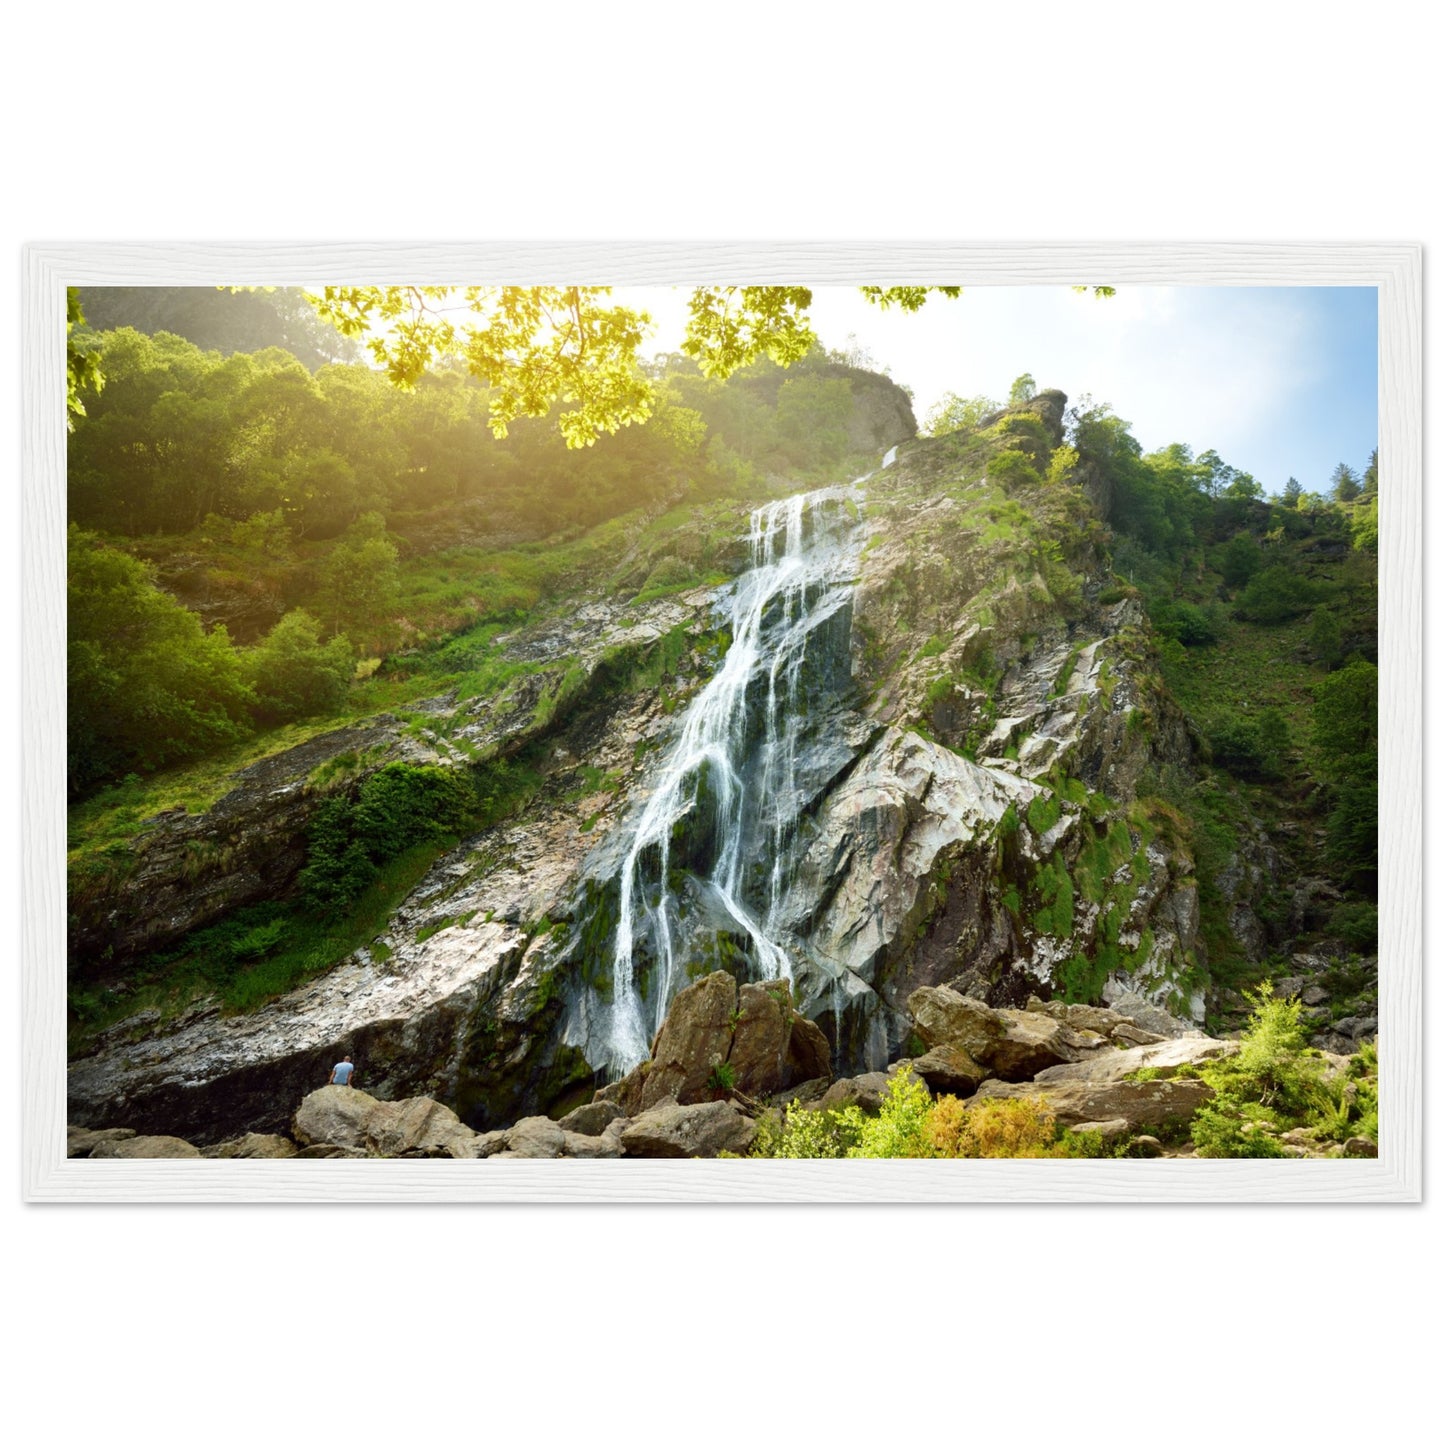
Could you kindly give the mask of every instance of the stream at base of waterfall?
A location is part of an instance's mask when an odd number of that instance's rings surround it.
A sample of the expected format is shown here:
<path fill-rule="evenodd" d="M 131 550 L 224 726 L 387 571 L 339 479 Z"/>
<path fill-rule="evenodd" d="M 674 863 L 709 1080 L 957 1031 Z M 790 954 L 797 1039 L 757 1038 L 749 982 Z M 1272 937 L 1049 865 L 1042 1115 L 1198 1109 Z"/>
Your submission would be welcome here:
<path fill-rule="evenodd" d="M 750 564 L 720 604 L 731 642 L 716 673 L 691 701 L 650 782 L 650 790 L 609 850 L 619 854 L 607 889 L 615 918 L 604 1009 L 589 1000 L 588 1056 L 615 1078 L 645 1059 L 672 997 L 689 981 L 689 965 L 717 966 L 721 948 L 754 979 L 793 979 L 798 942 L 787 926 L 790 861 L 802 814 L 815 791 L 800 774 L 800 751 L 818 749 L 817 726 L 851 692 L 851 610 L 861 539 L 858 504 L 864 478 L 760 506 L 750 517 Z M 700 941 L 711 950 L 711 958 L 696 956 Z"/>

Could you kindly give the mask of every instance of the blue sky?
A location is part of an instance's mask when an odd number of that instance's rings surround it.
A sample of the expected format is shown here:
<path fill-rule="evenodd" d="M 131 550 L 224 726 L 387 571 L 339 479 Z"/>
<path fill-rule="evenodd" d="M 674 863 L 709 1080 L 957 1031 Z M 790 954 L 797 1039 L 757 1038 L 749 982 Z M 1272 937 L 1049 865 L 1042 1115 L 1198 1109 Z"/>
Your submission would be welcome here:
<path fill-rule="evenodd" d="M 1250 472 L 1272 494 L 1293 474 L 1307 490 L 1322 491 L 1340 460 L 1361 471 L 1377 441 L 1377 306 L 1373 288 L 1124 287 L 1110 300 L 1077 294 L 1065 287 L 972 287 L 955 301 L 934 297 L 919 313 L 882 312 L 868 305 L 852 287 L 816 289 L 812 319 L 825 347 L 844 349 L 851 337 L 897 380 L 913 388 L 919 420 L 944 392 L 1004 398 L 1014 377 L 1028 370 L 1039 384 L 1111 404 L 1148 451 L 1178 440 L 1200 451 L 1212 447 L 1231 465 Z M 683 292 L 628 291 L 628 300 L 647 305 L 658 322 L 657 350 L 673 349 L 681 335 Z"/>

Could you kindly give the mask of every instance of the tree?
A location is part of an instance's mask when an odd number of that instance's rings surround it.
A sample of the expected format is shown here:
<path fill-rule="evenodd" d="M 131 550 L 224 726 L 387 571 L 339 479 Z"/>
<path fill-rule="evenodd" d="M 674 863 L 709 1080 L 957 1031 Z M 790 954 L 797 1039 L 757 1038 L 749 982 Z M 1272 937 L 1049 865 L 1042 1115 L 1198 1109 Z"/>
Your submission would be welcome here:
<path fill-rule="evenodd" d="M 1376 494 L 1378 489 L 1378 447 L 1372 451 L 1369 462 L 1361 479 L 1362 496 L 1370 496 Z"/>
<path fill-rule="evenodd" d="M 67 655 L 69 787 L 73 796 L 131 771 L 145 771 L 203 756 L 245 734 L 253 697 L 224 627 L 206 633 L 198 617 L 156 586 L 148 566 L 71 525 L 68 536 L 67 599 Z"/>
<path fill-rule="evenodd" d="M 355 668 L 348 639 L 338 636 L 323 644 L 320 623 L 305 610 L 296 609 L 284 614 L 261 644 L 250 650 L 245 659 L 256 701 L 257 721 L 271 725 L 333 710 L 342 702 Z"/>
<path fill-rule="evenodd" d="M 1359 478 L 1349 466 L 1342 462 L 1336 468 L 1331 476 L 1330 494 L 1336 502 L 1351 503 L 1359 497 L 1361 490 Z"/>
<path fill-rule="evenodd" d="M 1010 405 L 1021 404 L 1033 399 L 1036 393 L 1036 384 L 1032 375 L 1026 372 L 1022 374 L 1013 381 L 1010 388 L 1008 399 Z"/>
<path fill-rule="evenodd" d="M 927 412 L 921 429 L 924 435 L 936 437 L 967 428 L 977 427 L 986 416 L 1000 409 L 1000 404 L 991 398 L 981 395 L 965 398 L 949 391 Z"/>
<path fill-rule="evenodd" d="M 322 569 L 322 593 L 334 633 L 346 632 L 362 639 L 385 619 L 396 601 L 398 582 L 398 550 L 386 535 L 385 519 L 374 511 L 358 518 L 328 555 Z"/>
<path fill-rule="evenodd" d="M 447 357 L 460 361 L 491 388 L 490 423 L 495 436 L 506 437 L 509 424 L 520 417 L 543 417 L 560 405 L 556 420 L 569 447 L 591 446 L 599 436 L 650 418 L 655 398 L 651 380 L 637 361 L 649 319 L 646 313 L 610 304 L 610 287 L 407 286 L 332 286 L 309 298 L 319 315 L 348 337 L 360 339 L 397 385 L 412 387 L 424 372 Z M 818 342 L 806 315 L 813 298 L 808 287 L 710 285 L 693 289 L 682 350 L 710 378 L 721 380 L 762 356 L 786 367 L 806 356 Z M 916 312 L 933 293 L 957 298 L 961 286 L 865 287 L 860 291 L 872 304 Z M 1114 295 L 1114 287 L 1093 286 L 1095 296 Z"/>
<path fill-rule="evenodd" d="M 1290 476 L 1281 495 L 1281 505 L 1292 510 L 1298 508 L 1303 491 L 1302 487 L 1297 478 Z"/>
<path fill-rule="evenodd" d="M 74 416 L 86 414 L 81 393 L 87 390 L 99 391 L 104 383 L 98 356 L 94 350 L 75 334 L 77 329 L 86 326 L 78 288 L 67 288 L 67 428 L 74 429 Z"/>

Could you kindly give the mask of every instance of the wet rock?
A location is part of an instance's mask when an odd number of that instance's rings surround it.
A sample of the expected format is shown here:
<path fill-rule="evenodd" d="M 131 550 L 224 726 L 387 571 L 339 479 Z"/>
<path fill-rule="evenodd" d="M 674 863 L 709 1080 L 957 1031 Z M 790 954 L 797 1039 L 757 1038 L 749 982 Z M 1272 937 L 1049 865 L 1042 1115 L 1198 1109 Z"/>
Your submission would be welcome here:
<path fill-rule="evenodd" d="M 756 1134 L 757 1124 L 728 1100 L 688 1105 L 667 1101 L 630 1120 L 621 1133 L 622 1152 L 625 1156 L 658 1158 L 715 1157 L 722 1151 L 745 1155 Z"/>

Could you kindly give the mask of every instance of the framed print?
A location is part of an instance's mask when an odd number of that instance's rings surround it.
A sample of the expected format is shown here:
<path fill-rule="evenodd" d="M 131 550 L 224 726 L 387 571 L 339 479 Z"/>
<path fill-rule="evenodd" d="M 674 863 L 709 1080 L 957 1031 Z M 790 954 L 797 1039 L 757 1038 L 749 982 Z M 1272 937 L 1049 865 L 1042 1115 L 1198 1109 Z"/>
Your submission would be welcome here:
<path fill-rule="evenodd" d="M 789 1201 L 1413 1201 L 1421 1198 L 1421 255 L 1413 244 L 37 244 L 25 256 L 25 1184 L 28 1200 Z"/>

